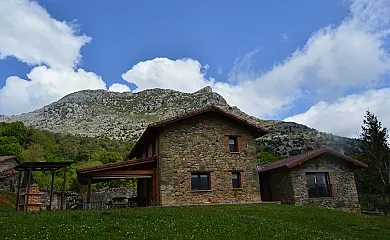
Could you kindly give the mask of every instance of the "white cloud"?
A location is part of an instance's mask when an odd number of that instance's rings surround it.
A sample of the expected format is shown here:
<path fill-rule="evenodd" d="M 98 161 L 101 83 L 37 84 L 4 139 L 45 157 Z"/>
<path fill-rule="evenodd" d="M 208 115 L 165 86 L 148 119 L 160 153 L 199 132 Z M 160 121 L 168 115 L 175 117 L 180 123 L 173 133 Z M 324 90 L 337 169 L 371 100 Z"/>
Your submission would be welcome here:
<path fill-rule="evenodd" d="M 34 110 L 59 99 L 67 94 L 86 89 L 106 89 L 106 85 L 101 77 L 92 72 L 87 72 L 81 68 L 76 71 L 70 68 L 59 70 L 51 69 L 45 66 L 40 66 L 32 69 L 31 72 L 27 75 L 28 79 L 24 79 L 14 76 L 8 77 L 4 87 L 0 89 L 0 113 L 7 114 L 18 114 L 20 113 Z"/>
<path fill-rule="evenodd" d="M 244 72 L 240 72 L 241 76 L 237 81 L 240 85 L 247 86 L 248 91 L 235 104 L 258 116 L 276 115 L 281 111 L 288 109 L 299 97 L 305 97 L 315 101 L 321 99 L 329 100 L 344 94 L 352 88 L 363 88 L 368 89 L 374 86 L 379 82 L 382 75 L 390 73 L 390 56 L 385 46 L 387 29 L 384 29 L 385 24 L 377 25 L 373 19 L 361 19 L 360 17 L 368 12 L 375 16 L 381 16 L 375 13 L 379 9 L 371 7 L 372 1 L 357 1 L 351 7 L 351 16 L 347 18 L 338 26 L 329 26 L 316 31 L 310 38 L 302 49 L 298 49 L 288 58 L 284 62 L 274 65 L 270 71 L 263 73 L 257 77 L 246 76 Z M 257 101 L 258 105 L 248 105 L 244 98 L 252 91 L 254 97 L 267 96 L 274 101 L 261 103 Z M 367 3 L 366 8 L 362 7 L 358 11 L 356 5 Z M 260 111 L 267 108 L 266 112 Z"/>
<path fill-rule="evenodd" d="M 0 89 L 0 114 L 17 114 L 29 111 L 34 110 L 59 99 L 68 94 L 77 91 L 87 89 L 106 89 L 106 85 L 101 77 L 92 72 L 87 72 L 81 68 L 77 70 L 73 69 L 81 59 L 80 49 L 86 43 L 90 41 L 89 37 L 77 35 L 76 26 L 73 24 L 58 21 L 52 18 L 47 11 L 40 6 L 35 1 L 19 0 L 0 0 L 0 59 L 12 56 L 30 65 L 42 65 L 32 68 L 26 79 L 15 76 L 11 76 L 6 79 L 5 86 Z"/>
<path fill-rule="evenodd" d="M 259 53 L 259 49 L 237 57 L 232 70 L 229 74 L 229 82 L 218 82 L 211 78 L 206 78 L 200 62 L 189 59 L 180 59 L 175 61 L 164 58 L 160 58 L 139 63 L 121 77 L 126 80 L 137 85 L 139 90 L 156 87 L 165 88 L 170 88 L 187 92 L 195 91 L 205 85 L 210 85 L 217 92 L 224 96 L 230 104 L 234 105 L 251 114 L 260 117 L 273 117 L 290 108 L 300 98 L 312 99 L 313 103 L 321 99 L 328 101 L 340 97 L 354 88 L 369 89 L 379 84 L 382 76 L 390 72 L 390 57 L 388 51 L 385 47 L 389 26 L 388 17 L 385 13 L 390 14 L 388 1 L 379 1 L 357 0 L 350 3 L 350 15 L 338 26 L 327 26 L 313 33 L 303 48 L 295 51 L 291 56 L 280 63 L 275 64 L 269 71 L 259 73 L 253 70 L 253 58 Z"/>
<path fill-rule="evenodd" d="M 204 68 L 198 61 L 190 59 L 184 59 L 172 60 L 165 58 L 156 58 L 154 59 L 139 63 L 133 66 L 131 69 L 121 76 L 124 80 L 137 85 L 136 91 L 141 91 L 150 88 L 168 88 L 188 92 L 194 92 L 206 86 L 211 86 L 215 92 L 221 94 L 231 105 L 237 105 L 245 111 L 252 113 L 258 113 L 265 114 L 274 110 L 276 106 L 281 106 L 285 105 L 287 100 L 275 97 L 275 92 L 279 91 L 278 88 L 271 88 L 264 92 L 259 92 L 262 86 L 257 86 L 255 82 L 247 81 L 234 85 L 229 83 L 217 82 L 212 78 L 205 77 Z M 242 58 L 248 59 L 247 55 Z M 261 105 L 260 109 L 256 108 Z"/>
<path fill-rule="evenodd" d="M 223 71 L 222 66 L 218 66 L 217 70 L 217 74 L 220 75 L 224 74 L 223 73 Z"/>
<path fill-rule="evenodd" d="M 239 82 L 242 82 L 247 81 L 254 78 L 256 76 L 255 75 L 252 71 L 252 63 L 255 56 L 260 52 L 260 48 L 257 48 L 252 51 L 245 54 L 239 54 L 236 58 L 234 62 L 233 67 L 229 73 L 228 75 L 228 79 L 230 83 L 235 84 Z"/>
<path fill-rule="evenodd" d="M 34 1 L 22 0 L 0 0 L 0 60 L 10 56 L 14 56 L 19 60 L 30 65 L 38 65 L 45 64 L 53 68 L 66 68 L 73 67 L 81 60 L 80 49 L 84 44 L 90 41 L 90 38 L 86 36 L 78 36 L 75 25 L 70 23 L 58 21 L 52 18 L 48 12 Z"/>
<path fill-rule="evenodd" d="M 131 91 L 129 87 L 128 86 L 124 84 L 115 83 L 113 84 L 109 87 L 108 91 L 118 92 L 122 92 L 120 93 Z"/>
<path fill-rule="evenodd" d="M 304 113 L 300 114 L 284 119 L 284 121 L 290 121 L 304 124 L 322 131 L 328 132 L 343 136 L 357 138 L 365 113 L 368 109 L 378 116 L 378 119 L 382 122 L 384 126 L 390 127 L 390 87 L 377 90 L 369 90 L 360 94 L 354 94 L 343 97 L 332 103 L 322 101 L 311 107 L 309 110 Z"/>
<path fill-rule="evenodd" d="M 288 37 L 287 33 L 284 33 L 280 34 L 280 37 L 282 41 L 287 42 L 288 41 Z"/>
<path fill-rule="evenodd" d="M 132 67 L 133 68 L 121 75 L 124 80 L 137 85 L 136 91 L 140 91 L 151 88 L 170 88 L 186 92 L 192 92 L 209 85 L 213 85 L 214 79 L 206 79 L 203 71 L 207 69 L 209 65 L 202 66 L 198 61 L 191 59 L 184 59 L 172 60 L 165 58 L 154 58 L 156 59 L 140 62 Z"/>

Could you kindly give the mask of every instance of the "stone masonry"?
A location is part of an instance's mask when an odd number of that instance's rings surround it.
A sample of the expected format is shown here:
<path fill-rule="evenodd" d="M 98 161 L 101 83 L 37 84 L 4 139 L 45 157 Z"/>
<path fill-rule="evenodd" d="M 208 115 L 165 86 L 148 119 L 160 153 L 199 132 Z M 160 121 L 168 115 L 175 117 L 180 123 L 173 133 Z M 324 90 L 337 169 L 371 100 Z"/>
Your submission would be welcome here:
<path fill-rule="evenodd" d="M 353 170 L 348 167 L 348 162 L 340 160 L 328 155 L 321 155 L 290 170 L 290 178 L 292 183 L 293 193 L 292 200 L 297 205 L 307 205 L 341 209 L 347 211 L 360 213 L 360 208 Z M 332 197 L 313 198 L 309 198 L 306 185 L 306 172 L 329 172 L 330 183 L 332 186 Z"/>
<path fill-rule="evenodd" d="M 258 174 L 256 168 L 256 158 L 255 139 L 248 128 L 233 122 L 214 113 L 207 113 L 174 123 L 166 126 L 159 136 L 157 140 L 159 182 L 158 189 L 158 194 L 160 205 L 182 205 L 216 203 L 239 203 L 260 202 L 260 196 Z M 211 184 L 211 189 L 207 190 L 191 191 L 191 172 L 206 172 L 210 174 Z M 238 153 L 229 153 L 228 142 L 229 136 L 236 136 L 238 140 Z M 241 188 L 233 189 L 232 184 L 232 172 L 240 172 L 241 180 Z"/>

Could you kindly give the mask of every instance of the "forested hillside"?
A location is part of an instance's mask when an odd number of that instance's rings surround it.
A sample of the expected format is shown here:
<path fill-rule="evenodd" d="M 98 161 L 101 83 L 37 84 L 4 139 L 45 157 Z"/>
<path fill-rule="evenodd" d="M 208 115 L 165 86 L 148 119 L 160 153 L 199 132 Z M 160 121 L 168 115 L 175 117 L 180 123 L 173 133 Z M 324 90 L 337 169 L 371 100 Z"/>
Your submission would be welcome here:
<path fill-rule="evenodd" d="M 54 133 L 40 130 L 30 126 L 26 126 L 21 122 L 16 122 L 10 123 L 0 122 L 0 155 L 16 155 L 20 161 L 43 162 L 54 162 L 69 161 L 76 162 L 68 170 L 68 176 L 66 185 L 66 189 L 71 190 L 78 190 L 79 186 L 77 182 L 76 168 L 91 166 L 106 163 L 121 161 L 126 158 L 134 143 L 127 141 L 112 140 L 107 138 L 99 138 L 79 137 L 68 134 Z M 34 177 L 42 188 L 50 184 L 50 173 L 45 173 L 35 172 Z M 61 186 L 62 178 L 62 172 L 57 172 L 58 176 L 55 184 L 57 188 Z"/>

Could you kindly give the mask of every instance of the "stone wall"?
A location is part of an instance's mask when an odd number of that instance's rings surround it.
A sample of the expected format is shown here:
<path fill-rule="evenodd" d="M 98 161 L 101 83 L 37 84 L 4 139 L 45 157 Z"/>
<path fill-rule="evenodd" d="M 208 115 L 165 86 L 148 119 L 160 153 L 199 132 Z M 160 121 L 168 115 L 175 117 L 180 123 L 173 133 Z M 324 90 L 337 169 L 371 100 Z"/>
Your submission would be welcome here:
<path fill-rule="evenodd" d="M 338 159 L 329 155 L 322 155 L 314 159 L 307 161 L 301 165 L 291 169 L 290 174 L 294 193 L 293 196 L 294 203 L 298 205 L 307 205 L 341 209 L 346 211 L 355 212 L 360 212 L 360 208 L 353 170 L 348 167 L 348 162 L 343 160 Z M 329 172 L 330 184 L 332 184 L 332 197 L 313 198 L 309 198 L 306 183 L 306 172 Z"/>
<path fill-rule="evenodd" d="M 293 191 L 291 178 L 289 170 L 283 169 L 275 169 L 277 170 L 266 172 L 260 173 L 260 190 L 262 194 L 262 201 L 279 201 L 284 204 L 294 204 L 293 195 Z"/>
<path fill-rule="evenodd" d="M 256 157 L 255 140 L 248 129 L 214 113 L 207 113 L 178 122 L 167 126 L 158 138 L 158 153 L 159 157 L 158 170 L 160 180 L 158 188 L 159 201 L 160 205 L 183 205 L 209 203 L 236 203 L 259 202 L 260 198 L 258 175 L 256 168 Z M 191 191 L 191 172 L 209 172 L 211 180 L 211 190 L 197 191 Z M 227 148 L 228 136 L 238 136 L 239 153 L 230 153 Z M 231 177 L 232 171 L 241 171 L 241 189 L 233 189 Z"/>
<path fill-rule="evenodd" d="M 289 173 L 285 171 L 283 171 L 272 175 L 271 178 L 271 189 L 277 189 L 278 196 L 281 203 L 286 204 L 292 204 L 294 203 L 293 194 L 293 190 L 292 181 L 291 177 Z"/>
<path fill-rule="evenodd" d="M 18 172 L 14 171 L 16 170 L 11 169 L 3 172 L 0 172 L 0 190 L 8 191 L 12 192 L 16 192 L 17 191 L 18 183 Z"/>

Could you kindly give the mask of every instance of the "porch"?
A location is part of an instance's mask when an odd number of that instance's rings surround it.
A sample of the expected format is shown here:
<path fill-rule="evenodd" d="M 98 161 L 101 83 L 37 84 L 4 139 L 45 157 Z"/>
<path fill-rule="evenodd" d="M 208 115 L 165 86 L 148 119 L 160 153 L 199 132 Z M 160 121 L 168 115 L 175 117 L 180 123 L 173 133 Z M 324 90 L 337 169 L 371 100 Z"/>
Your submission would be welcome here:
<path fill-rule="evenodd" d="M 77 169 L 77 174 L 79 182 L 83 185 L 87 185 L 87 190 L 85 199 L 82 208 L 85 209 L 103 209 L 127 207 L 138 206 L 153 206 L 158 205 L 157 201 L 156 172 L 156 157 L 150 157 L 135 160 L 131 160 L 106 164 L 81 169 Z M 121 179 L 137 179 L 137 183 L 136 196 L 118 196 L 104 202 L 98 201 L 91 201 L 91 184 L 113 180 L 118 180 Z"/>

